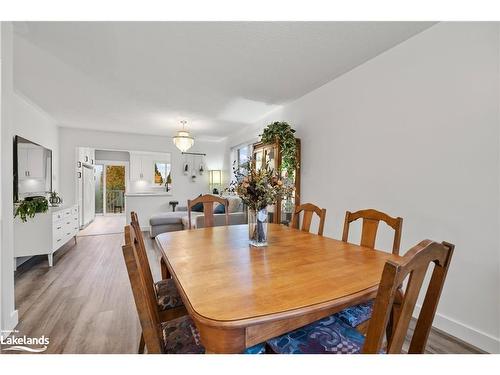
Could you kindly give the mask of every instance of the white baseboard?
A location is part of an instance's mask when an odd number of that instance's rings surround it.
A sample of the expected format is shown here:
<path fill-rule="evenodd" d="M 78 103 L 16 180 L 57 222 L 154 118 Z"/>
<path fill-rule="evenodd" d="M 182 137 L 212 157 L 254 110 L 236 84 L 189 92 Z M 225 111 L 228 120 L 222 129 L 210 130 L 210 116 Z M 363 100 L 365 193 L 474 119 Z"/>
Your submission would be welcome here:
<path fill-rule="evenodd" d="M 500 339 L 455 320 L 439 313 L 436 313 L 433 323 L 433 326 L 442 331 L 489 353 L 500 354 Z M 416 319 L 420 312 L 421 306 L 416 304 L 413 315 Z"/>

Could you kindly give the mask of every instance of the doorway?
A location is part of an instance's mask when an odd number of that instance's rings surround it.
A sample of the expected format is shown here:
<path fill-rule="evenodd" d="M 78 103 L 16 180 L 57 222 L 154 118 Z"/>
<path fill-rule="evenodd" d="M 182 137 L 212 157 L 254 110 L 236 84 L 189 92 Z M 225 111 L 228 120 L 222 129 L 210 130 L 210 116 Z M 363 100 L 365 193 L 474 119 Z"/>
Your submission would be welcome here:
<path fill-rule="evenodd" d="M 120 161 L 109 161 L 97 160 L 94 167 L 95 175 L 94 187 L 95 213 L 95 218 L 93 222 L 79 233 L 79 236 L 99 235 L 106 234 L 122 233 L 126 223 L 125 212 L 125 194 L 127 186 L 128 176 L 128 162 Z"/>
<path fill-rule="evenodd" d="M 126 165 L 115 162 L 106 163 L 96 164 L 95 171 L 96 175 L 95 184 L 95 200 L 96 214 L 109 215 L 124 215 L 125 211 L 125 199 L 124 195 L 126 190 L 126 171 Z"/>

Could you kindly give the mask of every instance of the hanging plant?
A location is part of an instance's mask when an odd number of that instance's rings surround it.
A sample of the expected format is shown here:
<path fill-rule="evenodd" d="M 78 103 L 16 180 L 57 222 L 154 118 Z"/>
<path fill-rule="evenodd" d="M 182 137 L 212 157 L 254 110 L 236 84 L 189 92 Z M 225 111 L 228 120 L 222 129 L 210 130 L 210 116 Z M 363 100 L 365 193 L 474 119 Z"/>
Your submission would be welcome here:
<path fill-rule="evenodd" d="M 33 218 L 36 213 L 45 213 L 48 209 L 48 200 L 44 197 L 36 197 L 32 198 L 28 198 L 21 201 L 17 207 L 15 212 L 14 217 L 20 216 L 21 222 L 27 222 L 27 218 Z"/>
<path fill-rule="evenodd" d="M 282 157 L 282 170 L 287 172 L 291 176 L 299 166 L 297 160 L 297 154 L 295 132 L 287 122 L 273 122 L 265 128 L 261 137 L 261 142 L 266 143 L 273 143 L 277 140 L 280 146 Z"/>

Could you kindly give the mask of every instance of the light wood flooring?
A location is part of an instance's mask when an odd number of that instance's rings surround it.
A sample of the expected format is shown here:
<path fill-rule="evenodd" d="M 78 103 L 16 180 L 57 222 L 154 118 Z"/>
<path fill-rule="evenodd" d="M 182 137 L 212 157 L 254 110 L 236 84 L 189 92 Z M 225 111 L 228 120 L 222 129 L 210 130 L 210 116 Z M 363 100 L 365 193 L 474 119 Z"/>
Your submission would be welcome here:
<path fill-rule="evenodd" d="M 85 236 L 96 235 L 111 234 L 124 233 L 124 227 L 126 224 L 126 218 L 124 214 L 122 215 L 96 215 L 94 221 L 85 228 L 78 233 L 78 236 Z"/>
<path fill-rule="evenodd" d="M 15 278 L 16 290 L 16 305 L 19 311 L 18 337 L 24 335 L 35 337 L 43 335 L 51 339 L 46 353 L 136 353 L 140 332 L 140 328 L 129 282 L 121 250 L 122 234 L 103 235 L 79 237 L 76 245 L 71 241 L 62 249 L 55 253 L 53 268 L 49 268 L 45 256 L 34 257 L 17 269 Z M 434 329 L 430 335 L 427 347 L 427 353 L 478 353 L 479 350 Z M 154 279 L 160 278 L 159 261 L 159 254 L 154 242 L 145 234 Z"/>

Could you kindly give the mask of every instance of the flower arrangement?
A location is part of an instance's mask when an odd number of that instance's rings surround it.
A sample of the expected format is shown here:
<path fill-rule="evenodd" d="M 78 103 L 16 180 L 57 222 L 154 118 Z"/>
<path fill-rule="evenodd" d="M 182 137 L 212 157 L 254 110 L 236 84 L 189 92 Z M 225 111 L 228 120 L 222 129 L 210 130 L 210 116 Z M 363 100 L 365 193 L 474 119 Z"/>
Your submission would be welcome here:
<path fill-rule="evenodd" d="M 249 209 L 257 211 L 264 209 L 269 205 L 276 203 L 277 199 L 290 193 L 291 187 L 286 186 L 277 172 L 270 168 L 268 164 L 264 164 L 261 168 L 256 169 L 256 164 L 254 159 L 250 159 L 238 168 L 233 167 L 234 176 L 237 180 L 233 181 L 234 190 L 237 194 L 248 207 Z"/>

